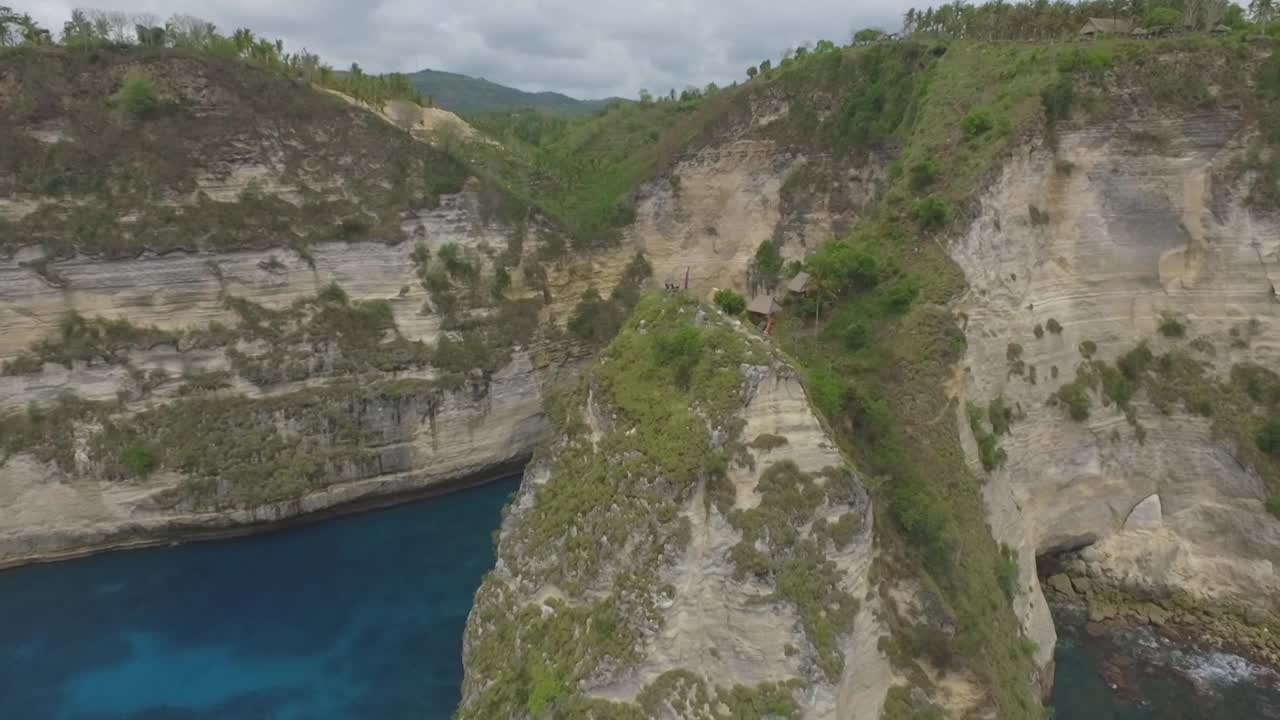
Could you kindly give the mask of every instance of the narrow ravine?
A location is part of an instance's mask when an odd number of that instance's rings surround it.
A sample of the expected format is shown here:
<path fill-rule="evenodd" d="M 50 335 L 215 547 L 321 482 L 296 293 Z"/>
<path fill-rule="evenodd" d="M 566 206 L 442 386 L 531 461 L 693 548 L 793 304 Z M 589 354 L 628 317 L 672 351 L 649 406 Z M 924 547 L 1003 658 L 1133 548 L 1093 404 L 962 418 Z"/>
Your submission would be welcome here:
<path fill-rule="evenodd" d="M 511 480 L 394 508 L 249 538 L 125 552 L 0 572 L 0 717 L 48 720 L 236 719 L 343 720 L 354 718 L 445 720 L 457 706 L 462 675 L 462 632 L 475 590 L 494 561 L 492 533 L 499 525 L 501 508 L 518 484 Z"/>

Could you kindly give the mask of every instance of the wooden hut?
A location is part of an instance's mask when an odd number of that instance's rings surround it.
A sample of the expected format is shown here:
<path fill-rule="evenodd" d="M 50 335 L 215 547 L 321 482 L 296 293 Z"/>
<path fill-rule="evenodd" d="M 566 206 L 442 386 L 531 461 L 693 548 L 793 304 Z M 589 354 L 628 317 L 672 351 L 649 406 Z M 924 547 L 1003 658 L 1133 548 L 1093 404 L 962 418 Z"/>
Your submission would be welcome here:
<path fill-rule="evenodd" d="M 811 288 L 811 277 L 807 272 L 801 271 L 796 274 L 786 285 L 787 293 L 796 294 L 807 294 Z"/>
<path fill-rule="evenodd" d="M 1130 19 L 1117 19 L 1089 18 L 1080 30 L 1078 34 L 1085 37 L 1096 37 L 1106 35 L 1126 35 L 1132 33 L 1136 24 Z"/>
<path fill-rule="evenodd" d="M 756 322 L 771 320 L 778 310 L 783 308 L 774 300 L 772 295 L 756 295 L 746 307 L 746 316 Z"/>

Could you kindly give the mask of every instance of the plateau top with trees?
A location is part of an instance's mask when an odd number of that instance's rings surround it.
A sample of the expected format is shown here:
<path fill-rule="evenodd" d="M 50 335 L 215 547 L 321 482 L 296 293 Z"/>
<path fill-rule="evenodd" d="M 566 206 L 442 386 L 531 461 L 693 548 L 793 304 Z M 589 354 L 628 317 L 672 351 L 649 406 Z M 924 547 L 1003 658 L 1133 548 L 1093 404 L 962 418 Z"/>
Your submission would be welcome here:
<path fill-rule="evenodd" d="M 156 15 L 149 13 L 130 14 L 108 10 L 74 9 L 56 40 L 51 31 L 40 27 L 28 13 L 18 13 L 8 6 L 0 6 L 0 48 L 60 45 L 68 49 L 88 52 L 96 48 L 110 47 L 169 48 L 242 59 L 291 78 L 341 92 L 369 105 L 378 106 L 392 100 L 406 100 L 430 106 L 431 100 L 415 90 L 408 77 L 399 73 L 368 75 L 355 63 L 346 71 L 336 71 L 307 49 L 287 53 L 283 41 L 259 37 L 249 28 L 237 28 L 229 36 L 221 34 L 213 23 L 192 15 L 175 14 L 162 24 Z"/>

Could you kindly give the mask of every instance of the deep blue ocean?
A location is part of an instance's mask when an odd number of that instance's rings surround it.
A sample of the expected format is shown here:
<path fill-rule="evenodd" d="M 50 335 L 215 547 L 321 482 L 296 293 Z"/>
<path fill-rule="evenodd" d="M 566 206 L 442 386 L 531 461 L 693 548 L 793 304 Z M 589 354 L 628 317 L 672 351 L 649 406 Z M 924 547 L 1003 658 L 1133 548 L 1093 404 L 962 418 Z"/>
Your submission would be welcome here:
<path fill-rule="evenodd" d="M 451 495 L 250 538 L 108 554 L 85 559 L 0 572 L 0 720 L 447 720 L 460 697 L 462 632 L 475 590 L 494 560 L 491 536 L 500 521 L 500 509 L 518 484 L 514 479 Z M 1230 656 L 1190 651 L 1141 633 L 1092 639 L 1083 632 L 1083 618 L 1061 617 L 1054 720 L 1191 720 L 1201 718 L 1280 718 L 1280 676 Z"/>
<path fill-rule="evenodd" d="M 462 633 L 475 591 L 495 560 L 491 533 L 499 526 L 501 507 L 519 484 L 515 479 L 394 508 L 247 538 L 107 554 L 85 559 L 0 572 L 0 720 L 242 720 L 443 720 L 450 717 L 460 698 Z"/>

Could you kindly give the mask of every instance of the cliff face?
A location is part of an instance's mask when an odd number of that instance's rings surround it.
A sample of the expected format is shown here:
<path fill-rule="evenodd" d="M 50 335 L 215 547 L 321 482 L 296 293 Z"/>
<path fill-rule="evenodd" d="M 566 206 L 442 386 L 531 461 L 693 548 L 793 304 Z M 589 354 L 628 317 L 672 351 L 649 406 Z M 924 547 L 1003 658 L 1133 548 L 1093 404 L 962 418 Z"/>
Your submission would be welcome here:
<path fill-rule="evenodd" d="M 0 66 L 0 129 L 9 148 L 0 181 L 0 496 L 13 511 L 0 520 L 0 565 L 123 544 L 223 531 L 382 497 L 473 481 L 518 467 L 546 432 L 542 392 L 575 372 L 587 352 L 560 330 L 582 291 L 598 279 L 607 294 L 631 255 L 541 262 L 542 246 L 565 243 L 564 232 L 488 183 L 476 180 L 448 155 L 411 139 L 387 119 L 252 67 L 172 53 L 102 57 L 89 76 L 78 55 L 33 50 L 7 54 Z M 163 112 L 133 119 L 113 109 L 111 94 L 129 72 L 151 77 Z"/>
<path fill-rule="evenodd" d="M 588 287 L 607 297 L 617 286 L 645 281 L 627 273 L 638 249 L 651 259 L 654 275 L 681 280 L 688 267 L 693 288 L 745 285 L 749 260 L 762 239 L 785 236 L 791 258 L 828 234 L 833 215 L 822 210 L 789 215 L 778 191 L 789 169 L 805 161 L 767 138 L 768 124 L 785 115 L 768 103 L 751 106 L 731 133 L 679 159 L 669 174 L 641 188 L 636 222 L 620 247 L 581 254 L 546 250 L 571 244 L 565 232 L 484 181 L 476 180 L 445 153 L 409 139 L 397 123 L 430 140 L 430 113 L 392 104 L 384 116 L 262 73 L 197 56 L 107 57 L 104 83 L 87 85 L 76 57 L 32 51 L 7 58 L 3 103 L 12 112 L 2 129 L 28 162 L 4 167 L 0 251 L 0 414 L 5 417 L 3 492 L 20 510 L 0 521 L 0 563 L 288 517 L 337 505 L 486 476 L 527 456 L 548 429 L 542 414 L 543 391 L 574 375 L 591 350 L 564 330 Z M 130 72 L 152 77 L 165 113 L 142 121 L 114 112 L 110 92 Z M 62 188 L 31 168 L 57 168 L 76 156 L 84 183 Z M 55 106 L 38 105 L 35 77 L 66 99 Z M 113 168 L 126 162 L 138 170 L 128 185 L 117 184 Z M 318 406 L 334 419 L 326 425 L 306 421 Z M 259 102 L 264 86 L 281 98 L 279 108 Z M 251 125 L 234 120 L 246 112 L 264 120 Z"/>
<path fill-rule="evenodd" d="M 463 717 L 545 717 L 588 711 L 611 717 L 732 717 L 739 707 L 766 706 L 781 716 L 823 718 L 876 716 L 895 675 L 876 643 L 884 632 L 866 576 L 874 555 L 871 507 L 865 491 L 814 415 L 795 372 L 764 338 L 714 311 L 678 297 L 657 296 L 644 300 L 620 336 L 581 377 L 576 391 L 556 407 L 558 435 L 531 465 L 503 523 L 496 569 L 485 579 L 467 625 Z"/>
<path fill-rule="evenodd" d="M 654 266 L 654 278 L 683 285 L 687 272 L 690 287 L 704 292 L 716 288 L 771 292 L 750 272 L 753 259 L 762 242 L 773 242 L 786 260 L 800 260 L 834 235 L 849 227 L 877 198 L 884 181 L 884 165 L 876 159 L 855 167 L 842 165 L 832 172 L 830 159 L 785 138 L 793 105 L 805 111 L 824 101 L 819 90 L 808 93 L 750 93 L 742 106 L 728 112 L 711 138 L 684 152 L 660 178 L 643 185 L 636 194 L 636 221 L 626 229 L 624 245 L 641 249 Z M 830 174 L 820 187 L 788 188 L 797 179 L 817 176 L 815 168 Z"/>
<path fill-rule="evenodd" d="M 523 337 L 501 338 L 473 360 L 431 356 L 383 364 L 396 346 L 439 349 L 440 341 L 466 343 L 469 331 L 442 327 L 446 319 L 432 309 L 409 256 L 419 246 L 436 250 L 450 243 L 472 253 L 482 243 L 507 245 L 508 228 L 468 224 L 461 194 L 411 223 L 431 228 L 423 242 L 316 245 L 309 265 L 286 250 L 222 253 L 178 253 L 107 262 L 82 257 L 50 265 L 67 283 L 55 289 L 22 264 L 23 252 L 0 263 L 0 321 L 7 330 L 1 353 L 12 369 L 0 378 L 0 408 L 9 415 L 0 494 L 15 511 L 0 521 L 0 563 L 66 552 L 284 518 L 376 496 L 409 492 L 513 469 L 545 434 L 543 391 L 576 368 L 578 354 L 540 339 L 536 307 Z M 277 342 L 252 333 L 226 298 L 269 312 L 287 312 L 334 284 L 349 294 L 348 309 L 384 302 L 390 314 L 361 350 L 327 330 Z M 76 313 L 92 324 L 120 320 L 142 329 L 113 349 L 108 339 L 91 339 L 95 351 L 81 357 L 55 353 L 20 372 L 12 368 L 31 347 L 50 342 L 60 348 L 67 320 Z M 298 471 L 278 463 L 275 476 L 229 481 L 243 466 L 266 463 L 254 433 L 262 433 L 300 456 L 310 449 L 325 452 L 323 466 L 282 484 L 280 474 Z M 165 469 L 137 478 L 114 467 L 117 450 L 138 443 L 165 459 Z M 279 350 L 325 360 L 283 365 L 273 359 Z M 183 459 L 156 445 L 176 440 L 185 446 Z M 178 437 L 161 425 L 184 423 L 192 436 Z M 357 350 L 374 352 L 373 364 L 349 360 Z M 237 456 L 238 463 L 213 463 L 216 452 Z M 112 440 L 112 427 L 124 429 L 135 440 Z M 318 426 L 306 416 L 319 413 L 334 417 Z"/>
<path fill-rule="evenodd" d="M 984 411 L 994 398 L 1009 411 L 1010 429 L 997 439 L 1007 458 L 992 474 L 985 491 L 996 537 L 1018 549 L 1024 588 L 1019 613 L 1044 652 L 1055 636 L 1033 569 L 1037 554 L 1085 546 L 1091 577 L 1138 593 L 1185 593 L 1202 600 L 1272 607 L 1280 581 L 1280 524 L 1264 510 L 1266 460 L 1257 456 L 1249 428 L 1258 410 L 1232 393 L 1231 384 L 1244 367 L 1276 368 L 1279 309 L 1274 292 L 1280 237 L 1278 218 L 1247 205 L 1249 177 L 1236 170 L 1254 127 L 1229 110 L 1091 124 L 1061 134 L 1057 153 L 1037 143 L 1018 150 L 981 201 L 980 214 L 966 235 L 950 247 L 971 285 L 962 303 L 968 342 L 962 398 Z M 1079 377 L 1083 396 L 1059 388 Z M 972 462 L 979 460 L 977 443 L 968 442 Z M 961 407 L 963 433 L 970 429 Z"/>

